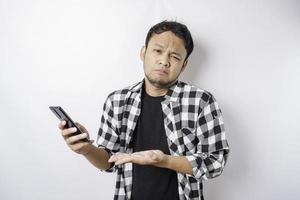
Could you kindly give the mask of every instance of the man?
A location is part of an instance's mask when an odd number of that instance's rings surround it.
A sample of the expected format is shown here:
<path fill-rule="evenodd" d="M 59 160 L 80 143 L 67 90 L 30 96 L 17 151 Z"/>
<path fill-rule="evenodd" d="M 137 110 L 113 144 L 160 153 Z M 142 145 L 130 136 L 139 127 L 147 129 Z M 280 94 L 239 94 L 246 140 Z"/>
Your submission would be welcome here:
<path fill-rule="evenodd" d="M 140 57 L 143 62 L 145 77 L 142 81 L 126 88 L 112 92 L 106 99 L 103 109 L 103 113 L 97 139 L 97 147 L 90 142 L 81 142 L 80 139 L 85 138 L 89 139 L 88 131 L 81 125 L 77 123 L 84 133 L 76 136 L 70 136 L 77 128 L 64 129 L 65 121 L 59 124 L 62 134 L 68 145 L 73 151 L 83 155 L 96 167 L 102 171 L 117 172 L 117 178 L 114 199 L 132 199 L 136 200 L 155 199 L 204 199 L 202 180 L 213 178 L 221 174 L 228 158 L 229 148 L 225 134 L 222 113 L 213 95 L 209 92 L 178 80 L 179 76 L 187 66 L 188 58 L 193 49 L 193 43 L 191 35 L 186 26 L 180 23 L 171 21 L 164 21 L 157 24 L 150 29 L 146 38 L 145 46 L 141 49 Z"/>

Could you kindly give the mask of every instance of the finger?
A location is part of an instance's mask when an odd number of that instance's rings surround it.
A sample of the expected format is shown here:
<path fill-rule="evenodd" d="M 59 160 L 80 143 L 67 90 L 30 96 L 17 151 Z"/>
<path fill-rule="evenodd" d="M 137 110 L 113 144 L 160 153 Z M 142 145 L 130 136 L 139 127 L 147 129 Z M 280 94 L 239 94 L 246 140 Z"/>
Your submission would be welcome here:
<path fill-rule="evenodd" d="M 66 125 L 66 121 L 64 120 L 60 122 L 58 126 L 59 129 L 63 130 L 65 125 Z"/>
<path fill-rule="evenodd" d="M 77 132 L 77 128 L 75 127 L 71 127 L 73 128 L 64 129 L 62 130 L 62 134 L 64 137 L 69 136 L 76 132 Z"/>
<path fill-rule="evenodd" d="M 128 156 L 126 157 L 125 157 L 116 161 L 115 164 L 116 165 L 124 164 L 125 163 L 132 162 L 131 158 Z"/>
<path fill-rule="evenodd" d="M 119 153 L 119 152 L 111 156 L 109 160 L 110 162 L 114 162 L 121 159 L 125 158 L 128 154 L 123 153 Z"/>
<path fill-rule="evenodd" d="M 109 158 L 108 162 L 116 162 L 114 161 L 118 160 L 117 156 L 113 155 Z"/>
<path fill-rule="evenodd" d="M 116 153 L 112 156 L 116 157 L 120 157 L 125 155 L 129 155 L 126 153 L 116 152 L 118 153 Z"/>
<path fill-rule="evenodd" d="M 77 122 L 75 122 L 76 126 L 80 129 L 81 132 L 88 132 L 85 128 L 84 126 Z"/>
<path fill-rule="evenodd" d="M 115 161 L 115 165 L 120 165 L 125 163 L 127 162 L 122 161 L 124 162 L 120 161 L 117 161 L 116 163 Z"/>
<path fill-rule="evenodd" d="M 142 157 L 138 155 L 132 155 L 131 162 L 134 163 L 138 164 L 143 165 L 147 164 L 149 161 L 148 159 L 143 156 Z"/>
<path fill-rule="evenodd" d="M 69 145 L 80 144 L 80 143 L 84 144 L 88 144 L 89 143 L 81 140 L 87 137 L 86 134 L 87 133 L 83 133 L 78 135 L 72 136 L 66 139 L 66 143 Z"/>
<path fill-rule="evenodd" d="M 77 143 L 70 145 L 72 150 L 79 153 L 82 148 L 86 145 L 88 144 L 84 142 L 79 142 L 81 143 Z"/>
<path fill-rule="evenodd" d="M 66 143 L 70 145 L 77 142 L 82 139 L 87 138 L 87 133 L 83 133 L 78 135 L 72 136 L 66 139 Z"/>

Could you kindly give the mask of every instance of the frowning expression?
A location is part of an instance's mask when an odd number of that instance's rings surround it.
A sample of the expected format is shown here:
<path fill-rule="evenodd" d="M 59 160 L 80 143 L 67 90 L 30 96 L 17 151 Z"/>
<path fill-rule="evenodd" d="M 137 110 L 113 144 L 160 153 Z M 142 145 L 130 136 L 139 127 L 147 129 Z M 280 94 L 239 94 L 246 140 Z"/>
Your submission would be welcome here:
<path fill-rule="evenodd" d="M 168 31 L 158 34 L 154 34 L 149 41 L 147 48 L 143 47 L 141 51 L 140 57 L 143 62 L 145 76 L 151 84 L 156 86 L 164 88 L 176 81 L 178 77 L 185 68 L 188 60 L 185 60 L 187 53 L 184 45 L 184 41 L 180 38 L 170 31 Z"/>

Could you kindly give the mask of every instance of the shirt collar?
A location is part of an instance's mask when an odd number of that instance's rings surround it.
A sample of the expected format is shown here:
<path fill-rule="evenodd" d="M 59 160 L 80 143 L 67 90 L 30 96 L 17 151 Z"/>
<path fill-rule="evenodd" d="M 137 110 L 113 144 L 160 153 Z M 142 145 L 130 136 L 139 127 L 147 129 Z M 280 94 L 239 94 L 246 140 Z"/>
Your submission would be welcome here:
<path fill-rule="evenodd" d="M 177 79 L 176 81 L 169 86 L 169 90 L 167 92 L 165 96 L 165 100 L 176 102 L 179 101 L 179 96 L 183 87 L 183 86 L 182 82 Z M 142 78 L 144 79 L 131 87 L 128 89 L 132 92 L 139 92 L 141 93 L 143 86 L 145 82 L 145 78 Z"/>

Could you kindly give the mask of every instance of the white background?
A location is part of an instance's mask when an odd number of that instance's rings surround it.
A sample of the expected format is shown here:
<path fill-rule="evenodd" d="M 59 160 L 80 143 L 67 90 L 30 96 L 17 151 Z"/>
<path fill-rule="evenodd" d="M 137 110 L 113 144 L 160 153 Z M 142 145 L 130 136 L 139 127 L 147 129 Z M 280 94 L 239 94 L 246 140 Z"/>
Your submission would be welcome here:
<path fill-rule="evenodd" d="M 179 1 L 169 0 L 143 1 L 139 0 L 131 1 L 84 1 L 64 0 L 34 1 L 0 0 L 0 140 L 0 200 L 52 200 L 113 199 L 116 174 L 102 173 L 81 156 L 68 149 L 57 128 L 58 120 L 47 107 L 51 105 L 61 105 L 73 118 L 87 127 L 92 138 L 96 139 L 105 98 L 111 91 L 125 87 L 143 79 L 142 63 L 139 59 L 139 53 L 149 28 L 164 19 L 175 20 L 187 24 L 193 36 L 195 47 L 188 66 L 180 79 L 209 91 L 214 94 L 224 114 L 225 126 L 231 150 L 226 168 L 220 177 L 204 182 L 204 191 L 206 199 L 211 200 L 260 200 L 299 199 L 300 172 L 299 168 L 300 98 L 299 89 L 300 79 L 300 1 L 284 0 L 275 0 Z"/>

